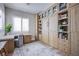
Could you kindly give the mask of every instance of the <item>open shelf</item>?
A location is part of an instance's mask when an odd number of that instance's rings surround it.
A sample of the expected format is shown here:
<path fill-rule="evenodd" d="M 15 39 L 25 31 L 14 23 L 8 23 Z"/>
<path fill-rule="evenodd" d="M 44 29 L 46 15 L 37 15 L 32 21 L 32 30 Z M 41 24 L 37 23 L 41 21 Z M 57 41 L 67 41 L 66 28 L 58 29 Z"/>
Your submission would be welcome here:
<path fill-rule="evenodd" d="M 68 24 L 66 25 L 58 25 L 61 26 L 68 26 Z"/>
<path fill-rule="evenodd" d="M 58 36 L 59 38 L 68 40 L 68 33 L 59 32 L 58 34 L 60 34 Z"/>
<path fill-rule="evenodd" d="M 67 12 L 67 8 L 65 9 L 64 9 L 58 12 L 60 14 L 66 12 Z"/>
<path fill-rule="evenodd" d="M 45 17 L 44 16 L 43 14 L 39 15 L 38 15 L 37 19 L 38 17 L 38 32 L 39 34 L 38 35 L 42 33 L 42 27 L 41 18 Z"/>
<path fill-rule="evenodd" d="M 68 17 L 63 17 L 58 20 L 61 20 L 68 19 Z"/>
<path fill-rule="evenodd" d="M 67 40 L 68 38 L 68 12 L 67 7 L 65 3 L 61 3 L 60 2 L 59 7 L 58 18 L 59 16 L 58 21 L 58 38 L 65 39 Z"/>
<path fill-rule="evenodd" d="M 67 3 L 59 3 L 59 11 L 60 11 L 67 8 Z"/>

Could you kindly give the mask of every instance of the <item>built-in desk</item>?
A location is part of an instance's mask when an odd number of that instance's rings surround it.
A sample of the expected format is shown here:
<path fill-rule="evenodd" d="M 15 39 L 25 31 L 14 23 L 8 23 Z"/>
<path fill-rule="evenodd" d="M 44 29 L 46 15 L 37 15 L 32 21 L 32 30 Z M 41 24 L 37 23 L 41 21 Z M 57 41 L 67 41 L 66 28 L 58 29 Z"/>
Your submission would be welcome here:
<path fill-rule="evenodd" d="M 0 49 L 2 54 L 5 50 L 6 55 L 8 55 L 8 54 L 13 52 L 14 50 L 14 35 L 7 35 L 5 36 L 1 36 L 0 39 Z M 4 50 L 4 51 L 3 52 L 3 50 Z"/>
<path fill-rule="evenodd" d="M 18 35 L 7 35 L 5 36 L 0 37 L 0 46 L 1 50 L 3 47 L 6 53 L 7 56 L 8 54 L 13 52 L 15 47 L 14 43 L 15 45 L 14 41 L 14 37 L 16 36 L 20 36 Z M 32 35 L 26 34 L 22 34 L 23 36 L 23 42 L 24 44 L 29 43 L 35 40 L 32 40 Z M 5 41 L 7 43 L 4 44 Z M 2 41 L 3 43 L 1 43 Z M 22 42 L 22 41 L 21 40 L 21 42 Z"/>

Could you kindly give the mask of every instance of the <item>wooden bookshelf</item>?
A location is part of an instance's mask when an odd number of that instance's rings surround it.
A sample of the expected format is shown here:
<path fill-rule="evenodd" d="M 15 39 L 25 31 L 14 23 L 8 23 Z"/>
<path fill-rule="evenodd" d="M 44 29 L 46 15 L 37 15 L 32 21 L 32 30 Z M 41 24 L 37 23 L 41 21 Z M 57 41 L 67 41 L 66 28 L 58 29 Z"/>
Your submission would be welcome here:
<path fill-rule="evenodd" d="M 60 38 L 65 37 L 63 39 L 67 38 L 65 39 L 69 38 L 67 36 L 69 35 L 67 34 L 68 32 L 68 14 L 67 7 L 65 3 L 61 4 L 60 2 L 59 7 L 59 9 L 58 18 L 59 16 L 58 21 L 58 34 L 59 32 L 58 37 Z M 65 6 L 62 6 L 63 5 Z M 61 36 L 60 37 L 60 35 L 61 35 Z"/>
<path fill-rule="evenodd" d="M 38 13 L 37 16 L 38 20 L 37 18 L 38 22 L 37 20 L 38 24 L 37 23 L 38 27 L 38 31 L 37 29 L 38 35 L 38 40 L 42 39 L 40 37 L 42 33 L 42 23 L 41 19 L 45 16 L 42 14 L 39 15 Z"/>

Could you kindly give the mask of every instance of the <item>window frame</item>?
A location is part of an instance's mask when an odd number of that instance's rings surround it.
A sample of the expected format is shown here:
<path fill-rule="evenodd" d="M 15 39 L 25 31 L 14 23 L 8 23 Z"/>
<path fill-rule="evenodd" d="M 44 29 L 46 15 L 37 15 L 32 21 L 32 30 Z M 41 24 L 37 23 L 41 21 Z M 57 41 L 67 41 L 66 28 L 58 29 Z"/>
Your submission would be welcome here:
<path fill-rule="evenodd" d="M 29 32 L 29 22 L 29 18 L 22 18 L 21 23 L 21 28 L 22 32 L 28 32 Z M 23 19 L 24 19 L 28 20 L 28 30 L 26 30 L 24 31 L 23 28 Z"/>
<path fill-rule="evenodd" d="M 14 16 L 13 19 L 13 32 L 18 32 L 16 33 L 21 32 L 29 32 L 29 18 L 19 17 L 18 16 Z M 16 17 L 17 19 L 17 17 L 21 19 L 21 31 L 14 31 L 14 18 Z M 26 30 L 27 31 L 23 31 L 23 19 L 28 19 L 28 31 Z"/>

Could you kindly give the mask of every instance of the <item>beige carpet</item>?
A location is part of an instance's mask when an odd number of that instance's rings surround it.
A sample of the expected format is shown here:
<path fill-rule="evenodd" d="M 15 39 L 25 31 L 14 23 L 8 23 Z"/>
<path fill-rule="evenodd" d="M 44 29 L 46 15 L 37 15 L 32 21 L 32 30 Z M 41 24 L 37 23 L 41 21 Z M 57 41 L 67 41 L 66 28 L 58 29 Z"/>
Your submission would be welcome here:
<path fill-rule="evenodd" d="M 11 55 L 16 56 L 60 56 L 64 55 L 64 54 L 57 50 L 47 45 L 43 44 L 39 41 L 35 42 L 27 44 L 26 44 L 19 48 L 15 48 L 15 50 L 13 54 Z"/>

